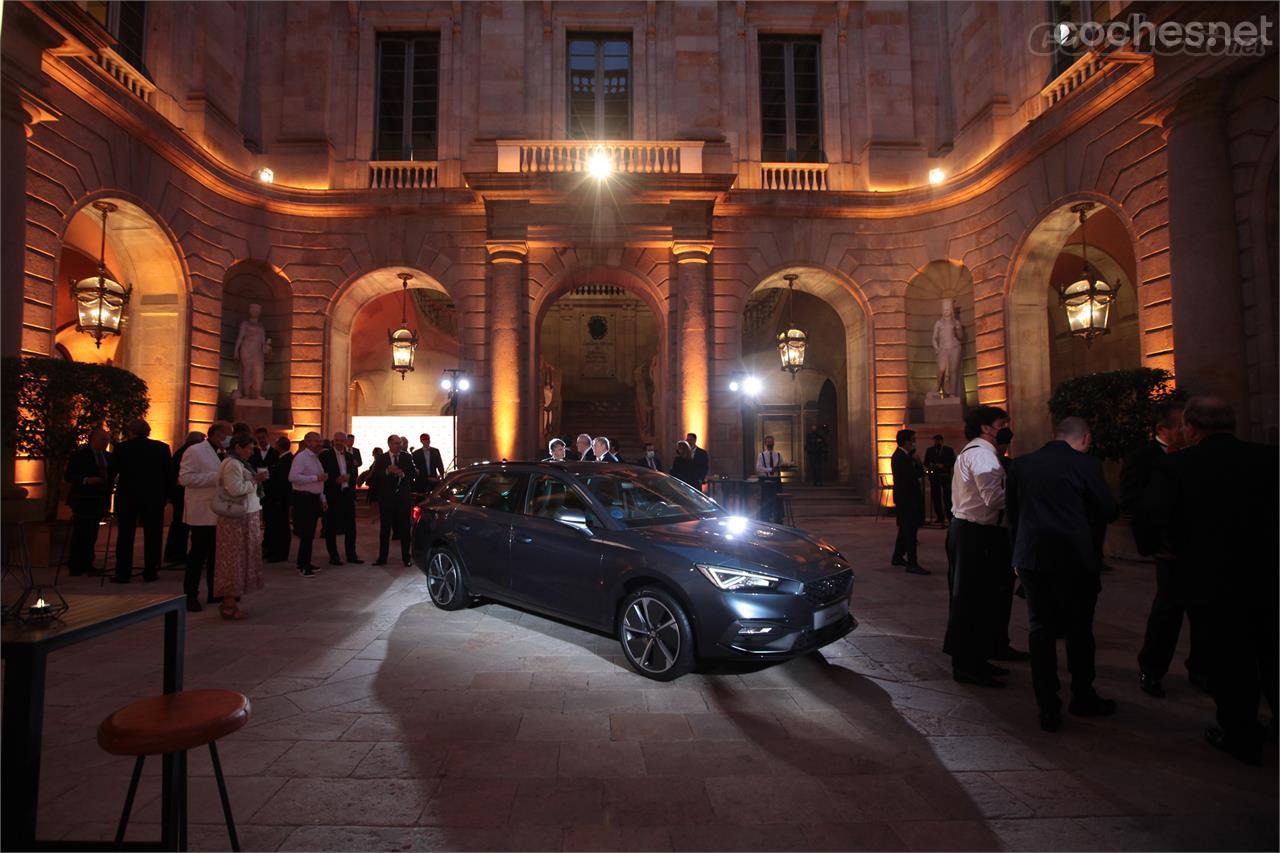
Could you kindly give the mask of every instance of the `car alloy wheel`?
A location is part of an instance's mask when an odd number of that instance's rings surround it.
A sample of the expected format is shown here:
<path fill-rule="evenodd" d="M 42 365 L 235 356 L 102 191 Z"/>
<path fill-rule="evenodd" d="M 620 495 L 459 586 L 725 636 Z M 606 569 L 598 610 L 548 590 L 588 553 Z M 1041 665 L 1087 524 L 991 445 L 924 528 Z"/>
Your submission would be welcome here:
<path fill-rule="evenodd" d="M 692 634 L 687 617 L 679 604 L 663 591 L 653 588 L 645 588 L 634 593 L 624 601 L 619 630 L 621 643 L 629 663 L 642 675 L 657 680 L 672 680 L 689 671 L 693 665 Z"/>
<path fill-rule="evenodd" d="M 426 574 L 429 593 L 435 605 L 444 610 L 455 610 L 465 606 L 468 599 L 465 583 L 459 564 L 452 554 L 447 549 L 439 548 L 433 550 L 430 555 Z"/>

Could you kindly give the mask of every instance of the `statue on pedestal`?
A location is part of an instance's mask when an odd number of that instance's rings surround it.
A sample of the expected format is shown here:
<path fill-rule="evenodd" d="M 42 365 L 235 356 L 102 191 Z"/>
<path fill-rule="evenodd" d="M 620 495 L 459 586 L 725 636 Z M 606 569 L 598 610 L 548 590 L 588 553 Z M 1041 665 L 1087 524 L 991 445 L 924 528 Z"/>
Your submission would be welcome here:
<path fill-rule="evenodd" d="M 266 334 L 266 330 L 260 321 L 261 305 L 251 304 L 249 308 L 249 318 L 241 322 L 233 354 L 240 364 L 239 386 L 232 398 L 255 400 L 262 399 L 262 395 L 266 358 L 271 352 L 271 340 Z"/>
<path fill-rule="evenodd" d="M 942 315 L 935 323 L 932 335 L 932 344 L 936 354 L 937 364 L 937 392 L 942 398 L 950 397 L 963 398 L 963 375 L 961 369 L 961 356 L 964 333 L 952 299 L 943 299 L 942 304 Z"/>

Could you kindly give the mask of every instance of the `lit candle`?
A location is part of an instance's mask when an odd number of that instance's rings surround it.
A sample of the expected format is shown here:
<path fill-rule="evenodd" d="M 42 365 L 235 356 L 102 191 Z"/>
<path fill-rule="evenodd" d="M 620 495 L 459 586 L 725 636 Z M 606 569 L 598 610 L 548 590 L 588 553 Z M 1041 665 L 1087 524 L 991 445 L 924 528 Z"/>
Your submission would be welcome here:
<path fill-rule="evenodd" d="M 38 620 L 48 619 L 52 617 L 53 609 L 42 597 L 39 597 L 36 603 L 30 606 L 29 611 L 29 617 Z"/>

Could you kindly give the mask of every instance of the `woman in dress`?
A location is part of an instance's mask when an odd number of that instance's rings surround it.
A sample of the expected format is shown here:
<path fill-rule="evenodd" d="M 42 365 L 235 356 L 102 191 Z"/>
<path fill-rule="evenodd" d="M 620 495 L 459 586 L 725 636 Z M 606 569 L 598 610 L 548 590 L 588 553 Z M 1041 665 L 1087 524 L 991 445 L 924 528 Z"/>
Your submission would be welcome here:
<path fill-rule="evenodd" d="M 252 433 L 233 435 L 227 457 L 219 466 L 218 487 L 222 499 L 233 504 L 244 504 L 246 512 L 242 515 L 234 516 L 219 515 L 216 529 L 214 595 L 221 597 L 220 614 L 227 619 L 242 619 L 247 616 L 238 607 L 240 596 L 263 588 L 261 547 L 262 539 L 259 485 L 268 476 L 266 471 L 254 471 L 249 462 L 254 446 Z"/>
<path fill-rule="evenodd" d="M 694 485 L 696 478 L 691 448 L 687 441 L 682 440 L 677 442 L 676 449 L 676 456 L 672 464 L 669 474 L 685 482 L 690 485 Z"/>

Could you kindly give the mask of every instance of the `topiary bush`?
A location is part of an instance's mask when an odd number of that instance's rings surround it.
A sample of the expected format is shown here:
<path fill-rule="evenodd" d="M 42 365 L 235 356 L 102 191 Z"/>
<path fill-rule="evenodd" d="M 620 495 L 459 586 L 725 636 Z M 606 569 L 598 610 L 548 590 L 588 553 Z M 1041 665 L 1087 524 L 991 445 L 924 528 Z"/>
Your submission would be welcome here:
<path fill-rule="evenodd" d="M 1118 461 L 1149 439 L 1157 404 L 1179 396 L 1172 386 L 1172 375 L 1163 369 L 1139 368 L 1135 369 L 1096 373 L 1066 380 L 1057 387 L 1048 404 L 1054 423 L 1070 416 L 1080 416 L 1090 424 L 1092 435 L 1091 453 L 1102 460 Z"/>
<path fill-rule="evenodd" d="M 56 512 L 59 487 L 64 467 L 71 453 L 86 441 L 91 430 L 100 426 L 105 427 L 115 439 L 120 439 L 130 421 L 144 416 L 149 406 L 148 390 L 145 381 L 127 370 L 105 365 L 82 363 L 47 357 L 14 358 L 6 357 L 0 363 L 0 422 L 6 455 L 44 460 L 48 496 L 46 511 L 50 516 Z"/>

